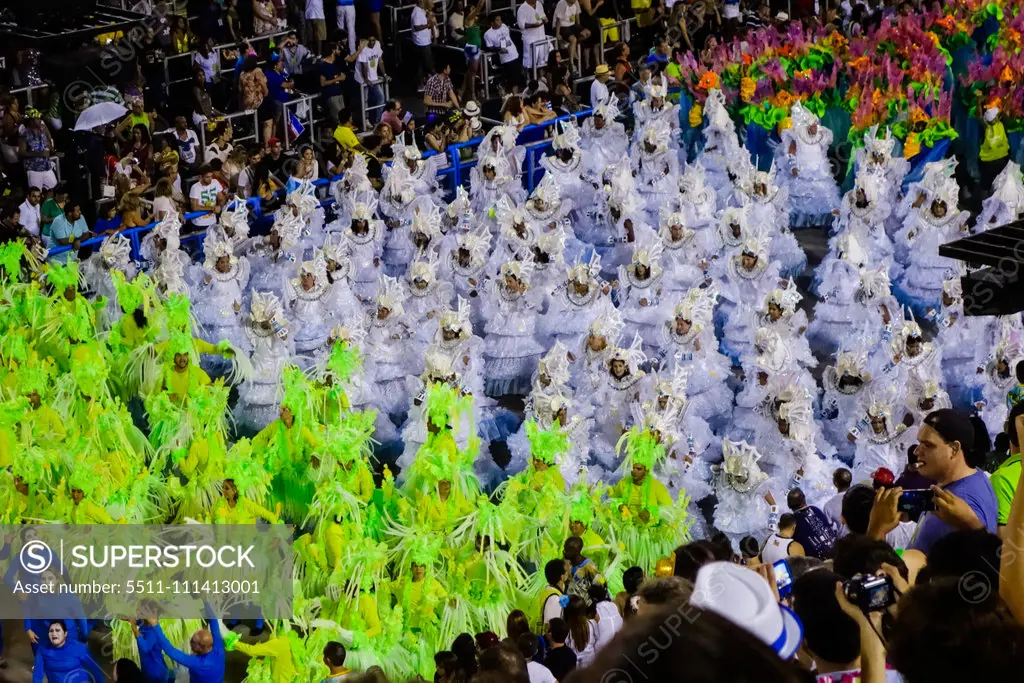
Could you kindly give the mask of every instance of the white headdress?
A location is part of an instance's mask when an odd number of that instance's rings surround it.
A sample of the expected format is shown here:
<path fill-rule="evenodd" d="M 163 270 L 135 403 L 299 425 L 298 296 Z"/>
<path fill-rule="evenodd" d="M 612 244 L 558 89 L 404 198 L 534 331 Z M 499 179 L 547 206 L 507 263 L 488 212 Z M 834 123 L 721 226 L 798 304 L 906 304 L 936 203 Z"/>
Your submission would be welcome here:
<path fill-rule="evenodd" d="M 860 275 L 860 285 L 858 293 L 858 299 L 862 302 L 891 295 L 891 285 L 887 268 L 884 264 L 870 270 L 863 270 Z"/>
<path fill-rule="evenodd" d="M 606 366 L 610 368 L 611 362 L 616 360 L 625 362 L 631 373 L 635 374 L 640 366 L 648 359 L 642 350 L 642 339 L 639 334 L 634 334 L 634 338 L 628 348 L 616 346 L 606 361 Z"/>
<path fill-rule="evenodd" d="M 930 376 L 922 376 L 918 373 L 910 373 L 910 379 L 908 387 L 906 400 L 907 406 L 915 410 L 920 410 L 924 409 L 921 404 L 928 399 L 932 401 L 931 406 L 927 408 L 928 412 L 953 407 L 947 392 L 943 390 L 938 380 Z"/>
<path fill-rule="evenodd" d="M 452 376 L 458 377 L 459 374 L 455 365 L 455 357 L 449 354 L 430 348 L 426 353 L 424 359 L 425 369 L 424 374 L 424 378 L 446 379 Z"/>
<path fill-rule="evenodd" d="M 323 257 L 325 261 L 332 261 L 337 264 L 342 270 L 346 270 L 349 266 L 349 248 L 342 238 L 336 233 L 331 233 L 326 237 L 322 250 Z"/>
<path fill-rule="evenodd" d="M 99 253 L 102 260 L 108 268 L 123 268 L 127 266 L 131 259 L 131 245 L 129 239 L 122 234 L 118 233 L 107 237 L 100 246 Z"/>
<path fill-rule="evenodd" d="M 770 242 L 771 237 L 758 230 L 753 230 L 746 235 L 740 246 L 739 251 L 740 255 L 749 255 L 758 257 L 759 261 L 767 259 Z"/>
<path fill-rule="evenodd" d="M 876 383 L 872 384 L 868 390 L 862 397 L 862 406 L 866 415 L 877 418 L 881 417 L 886 419 L 887 427 L 891 429 L 896 426 L 892 422 L 893 412 L 896 408 L 899 400 L 895 387 L 890 383 Z"/>
<path fill-rule="evenodd" d="M 472 261 L 476 263 L 481 263 L 487 260 L 490 247 L 491 238 L 491 234 L 489 230 L 482 230 L 480 231 L 473 231 L 459 234 L 457 238 L 457 249 L 464 249 L 468 250 Z"/>
<path fill-rule="evenodd" d="M 180 233 L 181 223 L 176 212 L 171 212 L 158 223 L 153 232 L 154 237 L 159 237 L 165 239 L 167 244 L 165 251 L 177 251 L 180 247 Z"/>
<path fill-rule="evenodd" d="M 614 343 L 618 338 L 624 326 L 624 322 L 619 310 L 609 305 L 592 321 L 588 327 L 588 333 L 598 337 L 602 337 L 610 343 Z"/>
<path fill-rule="evenodd" d="M 671 137 L 671 129 L 669 123 L 663 119 L 658 119 L 649 123 L 645 129 L 643 135 L 643 141 L 648 144 L 652 145 L 655 149 L 655 153 L 662 153 L 668 151 L 668 144 Z"/>
<path fill-rule="evenodd" d="M 772 303 L 776 304 L 783 310 L 784 314 L 791 314 L 795 312 L 802 298 L 792 278 L 787 281 L 785 288 L 778 288 L 774 289 L 765 296 L 764 305 L 765 310 Z"/>
<path fill-rule="evenodd" d="M 485 153 L 490 154 L 493 150 L 492 145 L 495 138 L 499 141 L 499 150 L 508 151 L 515 148 L 519 137 L 519 130 L 514 124 L 504 123 L 495 127 L 488 131 L 483 140 L 480 147 Z"/>
<path fill-rule="evenodd" d="M 956 306 L 962 303 L 963 299 L 962 284 L 961 276 L 964 274 L 960 267 L 956 267 L 949 273 L 943 283 L 943 291 L 947 297 L 953 300 L 952 306 Z M 964 266 L 961 262 L 958 266 Z"/>
<path fill-rule="evenodd" d="M 704 110 L 704 115 L 708 123 L 708 127 L 715 127 L 727 134 L 735 134 L 735 126 L 725 107 L 725 97 L 723 92 L 719 89 L 711 89 L 706 100 Z"/>
<path fill-rule="evenodd" d="M 850 376 L 868 378 L 866 371 L 868 361 L 866 349 L 862 346 L 858 346 L 857 348 L 853 349 L 842 350 L 838 353 L 835 365 L 836 376 L 840 377 L 845 375 Z"/>
<path fill-rule="evenodd" d="M 658 98 L 665 98 L 667 95 L 667 80 L 662 76 L 658 78 L 651 78 L 649 82 L 644 88 L 646 96 L 651 99 Z"/>
<path fill-rule="evenodd" d="M 204 240 L 203 247 L 205 257 L 204 262 L 204 267 L 210 270 L 214 269 L 217 261 L 222 257 L 228 257 L 232 266 L 238 261 L 233 252 L 233 246 L 230 242 L 220 238 L 219 233 L 210 231 Z"/>
<path fill-rule="evenodd" d="M 680 317 L 690 322 L 693 327 L 699 330 L 710 326 L 714 313 L 715 300 L 718 294 L 717 288 L 713 286 L 706 289 L 695 287 L 691 288 L 683 299 L 674 307 L 674 317 Z"/>
<path fill-rule="evenodd" d="M 1022 173 L 1020 165 L 1013 161 L 1009 161 L 995 180 L 992 197 L 1001 200 L 1013 218 L 1017 218 L 1024 209 L 1024 182 L 1022 182 Z"/>
<path fill-rule="evenodd" d="M 500 270 L 501 277 L 504 277 L 510 274 L 514 276 L 520 281 L 529 284 L 534 270 L 534 266 L 531 262 L 521 261 L 509 261 L 501 265 Z"/>
<path fill-rule="evenodd" d="M 457 331 L 460 339 L 468 339 L 472 334 L 472 326 L 470 320 L 470 306 L 468 301 L 461 296 L 458 296 L 456 309 L 448 308 L 440 315 L 438 330 L 438 335 L 445 329 Z"/>
<path fill-rule="evenodd" d="M 651 246 L 645 246 L 638 243 L 634 246 L 631 261 L 631 266 L 642 265 L 648 268 L 651 272 L 653 277 L 655 271 L 660 271 L 660 259 L 663 252 L 663 247 L 660 241 L 656 241 Z"/>
<path fill-rule="evenodd" d="M 819 123 L 819 118 L 798 100 L 791 108 L 791 114 L 792 124 L 794 128 L 806 128 L 812 125 Z"/>
<path fill-rule="evenodd" d="M 447 215 L 453 219 L 459 218 L 464 215 L 469 215 L 472 211 L 470 198 L 468 193 L 462 185 L 456 187 L 456 195 L 452 202 L 447 205 Z"/>
<path fill-rule="evenodd" d="M 869 258 L 867 253 L 861 245 L 853 230 L 847 230 L 837 239 L 837 246 L 838 256 L 844 260 L 859 268 L 866 266 L 869 262 Z"/>
<path fill-rule="evenodd" d="M 728 207 L 723 210 L 718 225 L 719 234 L 721 242 L 726 246 L 736 246 L 742 244 L 743 240 L 750 234 L 749 222 L 749 218 L 751 210 L 749 203 L 741 207 Z M 732 225 L 737 225 L 740 230 L 740 237 L 734 237 L 732 229 Z"/>
<path fill-rule="evenodd" d="M 227 228 L 228 226 L 233 230 L 233 234 L 232 238 L 237 241 L 247 238 L 249 234 L 250 228 L 248 221 L 248 205 L 244 199 L 236 195 L 234 199 L 234 209 L 230 211 L 225 211 L 221 213 L 220 223 Z"/>
<path fill-rule="evenodd" d="M 705 170 L 699 160 L 687 167 L 679 177 L 678 186 L 682 195 L 681 199 L 696 207 L 703 206 L 713 207 L 717 201 L 715 190 L 707 184 Z"/>
<path fill-rule="evenodd" d="M 573 121 L 568 120 L 558 124 L 556 130 L 558 131 L 554 137 L 552 142 L 552 146 L 554 150 L 569 149 L 574 150 L 578 148 L 581 137 L 577 126 Z"/>
<path fill-rule="evenodd" d="M 306 218 L 318 208 L 319 202 L 315 194 L 315 188 L 310 180 L 304 178 L 296 188 L 288 195 L 287 199 L 288 203 L 298 208 L 300 216 Z"/>
<path fill-rule="evenodd" d="M 292 210 L 279 210 L 275 215 L 275 219 L 271 230 L 277 233 L 280 239 L 280 249 L 285 250 L 292 249 L 299 243 L 302 231 L 305 226 L 305 219 L 301 216 L 294 216 Z"/>
<path fill-rule="evenodd" d="M 158 282 L 165 293 L 189 294 L 188 286 L 184 278 L 185 263 L 178 251 L 167 251 L 163 256 L 152 273 L 154 281 Z"/>
<path fill-rule="evenodd" d="M 378 278 L 377 303 L 378 307 L 386 308 L 390 311 L 392 316 L 397 316 L 404 313 L 403 303 L 406 297 L 404 293 L 403 288 L 397 279 L 383 275 Z"/>
<path fill-rule="evenodd" d="M 359 193 L 353 196 L 351 202 L 351 220 L 366 221 L 371 221 L 376 211 L 378 202 L 376 194 L 367 192 L 369 193 Z"/>
<path fill-rule="evenodd" d="M 418 207 L 414 214 L 411 229 L 412 233 L 421 233 L 432 239 L 440 236 L 441 232 L 441 218 L 440 209 L 435 205 L 431 203 L 428 207 Z"/>
<path fill-rule="evenodd" d="M 552 174 L 548 173 L 542 179 L 536 186 L 532 194 L 532 197 L 541 199 L 549 209 L 552 207 L 557 207 L 561 201 L 561 194 L 560 189 Z"/>
<path fill-rule="evenodd" d="M 900 331 L 904 343 L 910 338 L 922 338 L 922 331 L 914 316 L 913 311 L 908 307 L 905 308 L 905 319 Z"/>
<path fill-rule="evenodd" d="M 791 355 L 786 345 L 777 331 L 771 327 L 758 327 L 755 334 L 755 348 L 758 354 L 755 361 L 758 366 L 775 374 L 790 368 Z"/>
<path fill-rule="evenodd" d="M 408 279 L 410 283 L 418 279 L 423 281 L 430 285 L 436 280 L 436 257 L 432 254 L 426 259 L 420 258 L 415 260 L 410 264 L 408 274 Z"/>
<path fill-rule="evenodd" d="M 327 283 L 327 267 L 323 252 L 320 248 L 315 248 L 311 259 L 301 263 L 299 267 L 299 274 L 309 274 L 314 276 L 317 284 L 323 284 Z"/>
<path fill-rule="evenodd" d="M 551 263 L 563 263 L 566 238 L 563 230 L 556 230 L 543 233 L 538 237 L 536 244 L 536 249 L 542 253 L 547 254 Z"/>
<path fill-rule="evenodd" d="M 748 493 L 758 488 L 769 477 L 761 469 L 758 464 L 762 456 L 753 446 L 744 441 L 735 442 L 727 438 L 722 441 L 723 462 L 721 468 L 722 484 L 740 493 Z"/>
<path fill-rule="evenodd" d="M 889 128 L 886 128 L 884 137 L 878 138 L 878 123 L 869 128 L 864 137 L 865 149 L 869 157 L 874 154 L 879 154 L 884 155 L 887 159 L 892 157 L 896 141 L 893 137 Z"/>
<path fill-rule="evenodd" d="M 575 265 L 569 270 L 569 280 L 581 284 L 588 283 L 592 280 L 597 278 L 600 271 L 601 258 L 597 251 L 593 250 L 587 263 L 581 262 L 581 254 L 578 254 Z"/>
<path fill-rule="evenodd" d="M 568 355 L 568 349 L 561 342 L 556 340 L 555 344 L 552 347 L 540 360 L 538 366 L 538 372 L 542 372 L 549 377 L 552 383 L 557 386 L 563 386 L 567 384 L 570 378 Z"/>
<path fill-rule="evenodd" d="M 258 323 L 276 321 L 283 325 L 287 325 L 287 321 L 284 317 L 283 312 L 283 308 L 280 300 L 273 292 L 261 292 L 256 289 L 252 290 L 250 309 L 250 316 L 253 321 Z"/>

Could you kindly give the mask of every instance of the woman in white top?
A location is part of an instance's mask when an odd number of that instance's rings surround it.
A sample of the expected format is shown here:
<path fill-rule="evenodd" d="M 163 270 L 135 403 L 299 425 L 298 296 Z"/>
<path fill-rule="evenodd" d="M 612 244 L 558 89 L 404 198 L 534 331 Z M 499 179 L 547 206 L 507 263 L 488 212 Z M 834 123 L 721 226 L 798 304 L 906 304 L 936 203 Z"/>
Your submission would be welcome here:
<path fill-rule="evenodd" d="M 589 611 L 590 623 L 596 623 L 597 629 L 595 648 L 595 653 L 599 651 L 610 642 L 615 635 L 623 627 L 623 620 L 615 603 L 611 601 L 607 588 L 602 585 L 593 585 L 589 590 L 589 596 L 592 602 Z"/>
<path fill-rule="evenodd" d="M 583 669 L 590 664 L 596 656 L 599 627 L 596 621 L 588 618 L 588 608 L 583 598 L 574 595 L 569 597 L 569 602 L 564 611 L 564 618 L 569 628 L 569 636 L 565 644 L 577 654 L 577 668 Z"/>

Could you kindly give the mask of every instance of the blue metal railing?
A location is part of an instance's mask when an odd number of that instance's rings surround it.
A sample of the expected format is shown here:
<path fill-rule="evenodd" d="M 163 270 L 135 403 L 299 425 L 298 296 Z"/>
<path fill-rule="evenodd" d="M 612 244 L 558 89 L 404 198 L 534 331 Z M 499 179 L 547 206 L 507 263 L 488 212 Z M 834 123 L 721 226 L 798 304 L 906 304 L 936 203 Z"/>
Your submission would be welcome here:
<path fill-rule="evenodd" d="M 430 151 L 423 154 L 423 159 L 443 154 L 449 156 L 449 165 L 436 173 L 439 178 L 450 178 L 452 183 L 449 192 L 453 195 L 456 188 L 468 180 L 467 171 L 479 162 L 475 154 L 472 159 L 462 160 L 461 149 L 479 147 L 483 140 L 482 136 L 465 142 L 451 145 L 444 152 Z M 527 144 L 525 177 L 528 191 L 532 192 L 536 184 L 538 171 L 543 175 L 543 168 L 538 168 L 541 154 L 551 146 L 551 139 L 545 139 Z M 123 230 L 118 233 L 128 238 L 131 245 L 132 260 L 141 260 L 141 242 L 144 234 L 154 229 L 160 222 L 155 221 L 144 226 Z M 520 137 L 548 129 L 559 123 L 573 119 L 579 120 L 593 114 L 590 108 L 574 114 L 560 117 L 544 123 L 526 126 L 520 133 Z M 253 215 L 258 219 L 264 218 L 261 198 L 255 197 L 245 200 Z M 181 236 L 181 244 L 201 242 L 206 233 L 204 229 Z M 73 251 L 72 245 L 60 245 L 49 250 L 47 258 Z M 311 182 L 314 187 L 321 188 L 340 180 L 343 176 L 339 175 L 329 179 L 318 179 Z M 80 242 L 80 246 L 100 246 L 108 237 L 98 236 Z M 184 213 L 183 223 L 211 213 L 209 210 Z M 319 203 L 322 208 L 335 204 L 332 196 Z M 224 210 L 230 210 L 234 205 L 233 201 L 224 206 Z M 277 192 L 275 197 L 285 196 L 285 189 Z"/>

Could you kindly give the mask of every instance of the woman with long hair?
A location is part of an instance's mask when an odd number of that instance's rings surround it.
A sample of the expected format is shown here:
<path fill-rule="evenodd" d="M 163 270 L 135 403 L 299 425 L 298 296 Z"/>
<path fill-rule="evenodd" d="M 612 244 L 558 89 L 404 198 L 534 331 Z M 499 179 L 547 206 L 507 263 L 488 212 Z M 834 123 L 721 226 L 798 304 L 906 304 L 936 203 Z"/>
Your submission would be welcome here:
<path fill-rule="evenodd" d="M 596 655 L 597 628 L 595 622 L 588 618 L 588 608 L 582 597 L 573 594 L 569 599 L 569 604 L 565 607 L 563 617 L 569 629 L 569 637 L 565 644 L 577 654 L 578 668 L 584 668 L 589 665 Z"/>
<path fill-rule="evenodd" d="M 516 95 L 512 95 L 507 98 L 502 109 L 503 120 L 507 123 L 514 125 L 521 131 L 529 122 L 523 106 L 523 102 L 520 96 Z"/>

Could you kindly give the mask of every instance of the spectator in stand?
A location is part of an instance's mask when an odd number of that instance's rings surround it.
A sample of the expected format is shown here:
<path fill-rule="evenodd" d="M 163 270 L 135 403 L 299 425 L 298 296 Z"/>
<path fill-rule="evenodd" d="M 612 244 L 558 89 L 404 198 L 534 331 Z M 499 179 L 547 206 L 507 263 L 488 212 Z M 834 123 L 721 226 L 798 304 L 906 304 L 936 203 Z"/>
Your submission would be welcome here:
<path fill-rule="evenodd" d="M 291 31 L 285 38 L 280 47 L 280 56 L 283 63 L 284 71 L 288 76 L 294 80 L 296 76 L 302 76 L 306 71 L 306 65 L 314 59 L 309 49 L 304 45 L 300 43 L 295 31 Z"/>
<path fill-rule="evenodd" d="M 212 96 L 208 90 L 204 75 L 201 69 L 195 67 L 193 72 L 192 89 L 192 121 L 195 126 L 200 126 L 219 115 L 213 106 Z"/>
<path fill-rule="evenodd" d="M 257 170 L 261 163 L 263 155 L 263 148 L 258 145 L 252 145 L 247 152 L 247 163 L 239 175 L 237 183 L 237 190 L 243 198 L 251 198 L 256 190 L 257 186 L 255 182 L 256 178 Z"/>
<path fill-rule="evenodd" d="M 424 134 L 423 138 L 427 150 L 431 150 L 439 153 L 444 152 L 447 146 L 447 138 L 445 130 L 445 122 L 440 116 L 434 115 L 430 115 L 424 127 Z"/>
<path fill-rule="evenodd" d="M 610 101 L 610 93 L 606 84 L 611 79 L 611 74 L 608 65 L 604 64 L 599 64 L 595 69 L 594 74 L 595 78 L 591 85 L 590 92 L 590 107 L 595 108 Z"/>
<path fill-rule="evenodd" d="M 226 0 L 224 3 L 224 10 L 223 19 L 225 27 L 226 38 L 227 42 L 238 43 L 242 42 L 244 36 L 240 16 L 238 9 L 238 0 Z"/>
<path fill-rule="evenodd" d="M 458 659 L 454 653 L 447 650 L 437 652 L 434 656 L 435 670 L 434 683 L 462 683 L 465 679 L 460 676 L 458 666 Z"/>
<path fill-rule="evenodd" d="M 64 214 L 64 209 L 68 200 L 68 192 L 65 185 L 61 184 L 54 189 L 52 196 L 44 201 L 41 210 L 41 234 L 44 244 L 49 244 L 52 224 L 56 218 Z"/>
<path fill-rule="evenodd" d="M 833 484 L 837 491 L 837 493 L 827 501 L 823 507 L 823 511 L 836 529 L 839 536 L 843 535 L 845 532 L 842 521 L 842 512 L 843 498 L 846 491 L 850 488 L 852 481 L 852 474 L 849 469 L 840 467 L 836 469 L 833 474 Z"/>
<path fill-rule="evenodd" d="M 1022 466 L 1020 441 L 1021 431 L 1024 427 L 1024 403 L 1018 403 L 1010 409 L 1007 419 L 1005 428 L 1009 443 L 1009 456 L 992 475 L 990 479 L 997 501 L 997 513 L 998 533 L 1002 536 L 1009 517 L 1010 510 L 1016 491 L 1017 484 L 1021 477 Z M 25 212 L 23 204 L 23 224 L 27 225 L 24 219 Z"/>
<path fill-rule="evenodd" d="M 355 125 L 352 119 L 351 113 L 347 110 L 342 110 L 339 114 L 339 122 L 333 134 L 334 139 L 345 149 L 352 151 L 362 152 L 363 149 L 355 133 Z"/>
<path fill-rule="evenodd" d="M 200 143 L 196 132 L 189 128 L 185 116 L 177 116 L 174 120 L 174 128 L 170 136 L 175 145 L 179 159 L 179 164 L 184 167 L 187 174 L 197 163 Z"/>
<path fill-rule="evenodd" d="M 648 67 L 653 68 L 664 69 L 668 64 L 670 57 L 670 49 L 668 39 L 662 36 L 658 38 L 653 48 L 646 58 L 645 63 Z"/>
<path fill-rule="evenodd" d="M 640 587 L 637 594 L 637 616 L 648 614 L 665 606 L 679 607 L 691 598 L 694 587 L 693 582 L 678 576 L 648 578 Z"/>
<path fill-rule="evenodd" d="M 417 4 L 411 14 L 412 39 L 414 47 L 413 58 L 416 64 L 415 69 L 417 82 L 421 88 L 425 85 L 427 75 L 434 73 L 434 69 L 432 49 L 436 24 L 436 18 L 434 17 L 433 0 L 418 0 Z"/>
<path fill-rule="evenodd" d="M 552 106 L 545 92 L 542 91 L 534 93 L 527 98 L 524 108 L 528 118 L 530 125 L 542 124 L 555 118 L 555 114 L 552 110 Z"/>
<path fill-rule="evenodd" d="M 516 13 L 517 23 L 522 32 L 523 58 L 523 67 L 529 72 L 535 65 L 541 67 L 546 61 L 550 45 L 544 43 L 548 38 L 544 29 L 547 19 L 543 5 L 534 0 L 528 0 L 519 6 Z"/>
<path fill-rule="evenodd" d="M 112 234 L 119 229 L 128 229 L 146 226 L 150 221 L 147 213 L 138 195 L 134 193 L 127 193 L 122 199 L 117 209 L 120 226 L 100 226 L 99 222 L 94 226 L 94 230 L 97 235 Z"/>
<path fill-rule="evenodd" d="M 633 65 L 629 59 L 630 53 L 629 44 L 622 42 L 617 44 L 613 55 L 614 61 L 614 77 L 616 81 L 628 84 L 631 84 L 635 77 L 633 73 Z"/>
<path fill-rule="evenodd" d="M 341 683 L 347 679 L 353 679 L 353 672 L 344 666 L 347 656 L 347 652 L 344 646 L 340 642 L 332 641 L 324 645 L 323 654 L 323 664 L 328 667 L 329 672 L 323 683 Z"/>
<path fill-rule="evenodd" d="M 272 0 L 252 0 L 253 22 L 253 29 L 256 36 L 268 34 L 277 30 L 279 25 L 277 20 L 275 7 Z"/>
<path fill-rule="evenodd" d="M 502 110 L 503 119 L 506 123 L 516 126 L 520 131 L 530 122 L 524 110 L 521 96 L 513 95 L 506 99 L 505 103 Z"/>
<path fill-rule="evenodd" d="M 337 123 L 338 113 L 345 107 L 341 84 L 347 79 L 346 67 L 349 60 L 342 57 L 342 49 L 339 43 L 329 42 L 326 46 L 326 54 L 317 65 L 321 95 L 333 123 Z M 358 53 L 353 50 L 352 60 L 357 59 Z"/>
<path fill-rule="evenodd" d="M 213 171 L 207 164 L 199 168 L 199 180 L 192 187 L 189 193 L 192 212 L 202 211 L 209 212 L 192 220 L 193 224 L 198 228 L 204 229 L 210 227 L 217 221 L 217 217 L 225 202 L 224 189 L 218 181 L 213 178 Z"/>
<path fill-rule="evenodd" d="M 209 163 L 216 159 L 223 163 L 229 157 L 233 150 L 233 146 L 230 142 L 233 132 L 230 121 L 224 120 L 216 123 L 210 133 L 213 139 L 210 141 L 205 150 L 205 162 Z"/>
<path fill-rule="evenodd" d="M 73 251 L 77 251 L 81 241 L 92 236 L 82 215 L 81 206 L 79 202 L 68 200 L 65 204 L 63 214 L 54 219 L 50 229 L 51 244 L 50 248 L 70 245 Z M 67 261 L 68 252 L 56 257 L 62 261 Z"/>
<path fill-rule="evenodd" d="M 42 193 L 39 187 L 30 186 L 24 202 L 19 206 L 20 214 L 20 222 L 25 231 L 29 234 L 35 237 L 40 237 L 42 224 L 41 211 Z"/>
<path fill-rule="evenodd" d="M 335 0 L 336 4 L 336 24 L 339 32 L 343 32 L 346 36 L 348 44 L 348 50 L 350 54 L 356 54 L 357 38 L 355 27 L 356 23 L 356 10 L 354 0 Z"/>
<path fill-rule="evenodd" d="M 268 169 L 269 174 L 279 180 L 285 177 L 283 170 L 284 165 L 287 159 L 283 154 L 283 147 L 281 141 L 277 138 L 271 138 L 268 142 L 261 164 L 264 167 Z"/>
<path fill-rule="evenodd" d="M 512 40 L 508 27 L 504 25 L 500 13 L 494 11 L 489 18 L 489 28 L 484 35 L 484 45 L 486 50 L 498 53 L 503 85 L 509 92 L 516 86 L 520 85 L 522 80 L 522 72 L 518 51 L 515 44 Z"/>
<path fill-rule="evenodd" d="M 387 125 L 391 130 L 395 137 L 402 133 L 404 126 L 403 113 L 401 103 L 398 99 L 391 99 L 385 103 L 380 122 Z"/>
<path fill-rule="evenodd" d="M 212 36 L 208 36 L 201 43 L 193 55 L 193 62 L 203 73 L 205 81 L 208 86 L 217 81 L 220 71 L 220 53 L 214 49 L 215 45 L 215 41 Z"/>
<path fill-rule="evenodd" d="M 568 42 L 570 67 L 577 73 L 581 72 L 581 65 L 575 62 L 578 47 L 590 38 L 590 31 L 581 25 L 581 8 L 578 0 L 559 0 L 554 9 L 552 22 L 553 32 L 556 36 Z"/>
<path fill-rule="evenodd" d="M 326 22 L 324 4 L 324 0 L 305 0 L 305 23 L 304 42 L 311 43 L 315 46 L 315 54 L 322 54 L 323 43 L 326 39 Z M 301 73 L 301 71 L 290 71 L 290 73 Z"/>
<path fill-rule="evenodd" d="M 751 536 L 747 536 L 742 538 L 739 544 L 740 556 L 741 564 L 751 569 L 757 570 L 762 565 L 761 549 L 757 539 Z"/>
<path fill-rule="evenodd" d="M 565 644 L 576 654 L 579 667 L 584 668 L 589 665 L 596 655 L 597 635 L 597 626 L 596 622 L 588 618 L 587 605 L 583 597 L 571 595 L 567 604 L 564 609 L 564 618 L 569 630 L 569 636 Z"/>
<path fill-rule="evenodd" d="M 156 40 L 152 26 L 146 26 L 140 48 L 140 69 L 144 82 L 143 92 L 146 106 L 156 109 L 165 99 L 164 87 L 165 75 L 163 62 L 165 55 L 164 49 Z"/>
<path fill-rule="evenodd" d="M 4 206 L 0 209 L 0 244 L 4 244 L 22 238 L 26 236 L 26 232 L 20 224 L 20 208 L 12 204 Z"/>
<path fill-rule="evenodd" d="M 383 104 L 384 96 L 381 84 L 387 75 L 383 59 L 382 45 L 374 35 L 367 40 L 366 46 L 359 52 L 356 64 L 356 82 L 366 89 L 366 105 L 369 112 L 368 116 L 370 123 L 375 123 L 380 115 L 380 109 L 373 108 Z"/>
<path fill-rule="evenodd" d="M 181 207 L 176 204 L 173 198 L 173 185 L 169 179 L 165 178 L 158 181 L 155 190 L 155 196 L 153 202 L 153 221 L 161 221 L 172 213 L 181 216 Z"/>
<path fill-rule="evenodd" d="M 836 536 L 836 532 L 827 517 L 819 508 L 808 505 L 804 494 L 800 488 L 793 488 L 786 497 L 788 506 L 796 518 L 796 530 L 792 538 L 800 543 L 806 555 L 820 559 L 826 559 Z"/>
<path fill-rule="evenodd" d="M 52 138 L 39 112 L 32 108 L 28 108 L 23 118 L 23 126 L 18 144 L 18 153 L 23 161 L 23 165 L 27 175 L 27 181 L 30 186 L 38 187 L 45 191 L 53 188 L 58 184 L 53 168 L 51 157 L 55 152 Z"/>
<path fill-rule="evenodd" d="M 274 118 L 274 102 L 269 96 L 269 90 L 267 77 L 259 67 L 258 57 L 254 54 L 249 54 L 245 58 L 239 79 L 239 93 L 241 109 L 245 111 L 258 111 L 258 118 L 262 126 L 263 140 L 268 140 L 273 136 Z"/>
<path fill-rule="evenodd" d="M 283 121 L 284 104 L 291 100 L 294 92 L 294 81 L 284 68 L 283 60 L 279 56 L 271 56 L 271 68 L 265 71 L 269 95 L 274 104 L 274 121 L 279 122 Z"/>
<path fill-rule="evenodd" d="M 450 77 L 451 69 L 450 64 L 444 63 L 439 71 L 431 76 L 427 81 L 424 87 L 424 102 L 428 114 L 443 115 L 447 116 L 449 110 L 458 110 L 460 106 L 459 101 L 455 93 Z"/>
<path fill-rule="evenodd" d="M 462 38 L 460 40 L 464 47 L 464 53 L 466 61 L 466 70 L 459 98 L 463 101 L 475 100 L 476 95 L 476 82 L 480 69 L 481 52 L 483 47 L 483 38 L 480 13 L 484 11 L 486 0 L 479 0 L 476 5 L 472 5 L 464 16 L 461 23 Z"/>
<path fill-rule="evenodd" d="M 552 619 L 563 616 L 563 610 L 562 599 L 565 586 L 570 575 L 563 559 L 554 559 L 545 564 L 544 571 L 547 584 L 540 594 L 539 605 L 537 612 L 541 619 L 543 625 L 547 625 Z"/>

